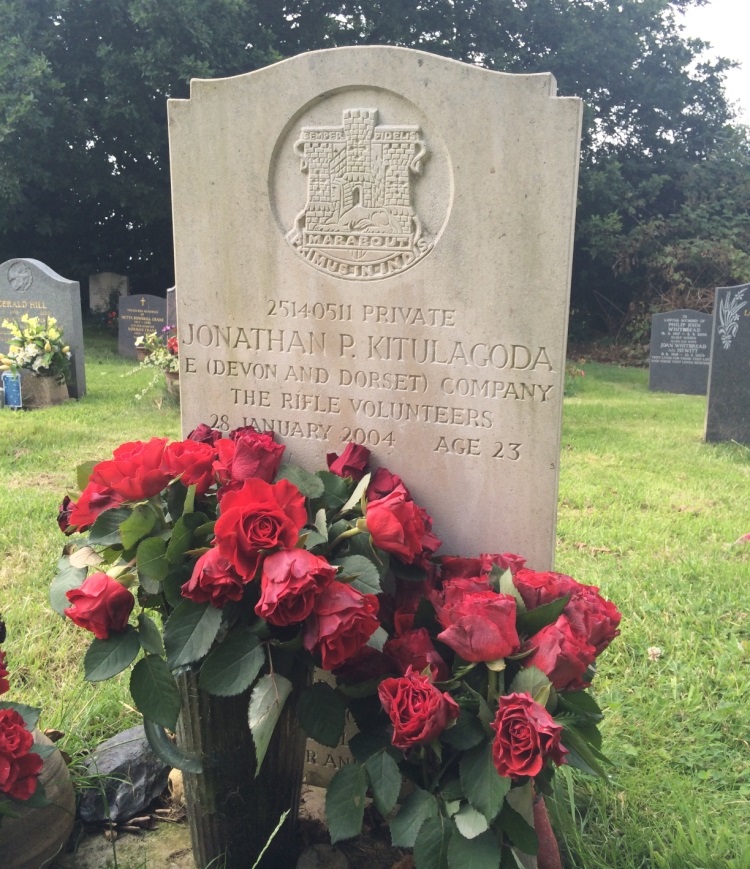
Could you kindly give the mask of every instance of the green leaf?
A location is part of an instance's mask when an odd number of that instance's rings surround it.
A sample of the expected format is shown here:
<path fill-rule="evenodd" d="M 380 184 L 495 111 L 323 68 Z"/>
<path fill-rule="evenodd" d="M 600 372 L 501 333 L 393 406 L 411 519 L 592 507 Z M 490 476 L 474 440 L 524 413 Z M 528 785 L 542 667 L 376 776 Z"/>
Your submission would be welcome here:
<path fill-rule="evenodd" d="M 352 509 L 358 508 L 370 482 L 372 474 L 367 472 L 359 481 L 347 501 L 343 506 L 340 512 L 344 513 Z"/>
<path fill-rule="evenodd" d="M 141 646 L 146 653 L 164 656 L 164 647 L 160 630 L 152 619 L 146 613 L 142 612 L 138 615 L 138 628 Z"/>
<path fill-rule="evenodd" d="M 384 750 L 366 760 L 365 766 L 372 790 L 373 798 L 377 809 L 384 816 L 388 815 L 395 805 L 401 788 L 401 774 L 395 760 Z"/>
<path fill-rule="evenodd" d="M 535 666 L 529 666 L 520 670 L 512 681 L 509 689 L 509 693 L 525 693 L 542 706 L 545 706 L 550 696 L 551 682 L 545 674 Z"/>
<path fill-rule="evenodd" d="M 576 691 L 572 692 L 558 692 L 557 697 L 560 708 L 566 711 L 570 711 L 583 717 L 587 717 L 595 721 L 600 721 L 603 717 L 602 712 L 595 699 L 585 691 Z"/>
<path fill-rule="evenodd" d="M 441 736 L 441 740 L 459 751 L 465 751 L 478 745 L 482 742 L 485 736 L 484 728 L 478 718 L 462 708 L 459 716 L 454 725 L 444 730 Z"/>
<path fill-rule="evenodd" d="M 162 583 L 162 589 L 167 601 L 171 607 L 176 608 L 186 599 L 182 597 L 181 589 L 182 585 L 191 579 L 192 572 L 192 568 L 189 564 L 183 563 L 182 564 L 170 567 Z"/>
<path fill-rule="evenodd" d="M 297 703 L 296 712 L 299 722 L 309 737 L 324 745 L 331 747 L 338 745 L 344 730 L 347 705 L 345 699 L 330 685 L 324 682 L 316 682 L 302 693 Z"/>
<path fill-rule="evenodd" d="M 413 565 L 406 565 L 397 558 L 391 558 L 390 567 L 395 576 L 402 579 L 415 582 L 424 580 L 427 575 L 426 569 Z"/>
<path fill-rule="evenodd" d="M 509 570 L 502 571 L 497 565 L 493 565 L 489 576 L 490 584 L 500 592 L 498 593 L 509 595 L 515 598 L 517 607 L 517 613 L 521 614 L 526 612 L 527 609 L 523 598 L 513 582 L 512 576 L 512 572 Z"/>
<path fill-rule="evenodd" d="M 219 696 L 234 696 L 248 689 L 256 678 L 265 661 L 265 651 L 259 644 L 259 638 L 247 628 L 240 625 L 232 629 L 223 641 L 215 646 L 208 655 L 201 666 L 199 681 L 200 688 L 211 694 Z"/>
<path fill-rule="evenodd" d="M 67 591 L 80 587 L 87 575 L 87 567 L 77 568 L 70 565 L 68 557 L 63 557 L 58 560 L 58 573 L 52 581 L 49 594 L 51 606 L 59 615 L 64 616 L 64 609 L 72 606 L 66 596 Z"/>
<path fill-rule="evenodd" d="M 565 597 L 555 600 L 531 610 L 517 614 L 516 625 L 519 634 L 523 633 L 531 636 L 544 627 L 555 622 L 570 599 L 570 595 L 566 595 Z"/>
<path fill-rule="evenodd" d="M 157 537 L 148 537 L 139 544 L 136 554 L 136 565 L 139 574 L 155 582 L 161 582 L 166 577 L 169 567 L 166 557 L 167 542 Z"/>
<path fill-rule="evenodd" d="M 455 777 L 451 777 L 444 782 L 440 788 L 440 795 L 446 803 L 463 799 L 465 795 L 459 778 Z"/>
<path fill-rule="evenodd" d="M 323 482 L 324 490 L 322 497 L 323 503 L 328 510 L 339 512 L 349 495 L 350 487 L 343 478 L 328 471 L 320 471 L 315 475 Z"/>
<path fill-rule="evenodd" d="M 342 568 L 341 573 L 337 578 L 344 582 L 348 582 L 351 586 L 364 594 L 378 595 L 382 592 L 379 569 L 370 559 L 361 555 L 351 555 L 337 560 L 332 563 Z"/>
<path fill-rule="evenodd" d="M 164 643 L 169 665 L 172 669 L 197 661 L 206 655 L 215 639 L 221 624 L 221 611 L 208 604 L 198 604 L 185 599 L 171 614 L 164 625 Z"/>
<path fill-rule="evenodd" d="M 322 540 L 327 542 L 328 538 L 328 530 L 326 518 L 326 512 L 324 508 L 321 508 L 316 512 L 314 524 Z"/>
<path fill-rule="evenodd" d="M 451 837 L 448 848 L 448 869 L 492 869 L 498 869 L 501 858 L 501 849 L 496 837 L 490 830 L 472 839 L 468 839 L 457 833 Z"/>
<path fill-rule="evenodd" d="M 123 545 L 125 549 L 130 549 L 133 547 L 151 531 L 156 523 L 156 516 L 153 510 L 147 505 L 139 505 L 120 526 L 120 532 Z"/>
<path fill-rule="evenodd" d="M 192 548 L 193 539 L 195 530 L 207 521 L 207 517 L 201 513 L 185 513 L 175 524 L 166 552 L 166 559 L 171 565 L 182 561 L 187 551 Z"/>
<path fill-rule="evenodd" d="M 280 469 L 275 480 L 287 480 L 295 485 L 306 498 L 313 499 L 318 498 L 324 493 L 325 489 L 324 483 L 318 476 L 314 475 L 295 465 L 287 464 L 283 464 Z"/>
<path fill-rule="evenodd" d="M 141 648 L 139 634 L 132 626 L 128 625 L 125 631 L 111 634 L 109 638 L 105 640 L 95 638 L 86 653 L 84 660 L 84 670 L 86 680 L 92 682 L 101 681 L 112 677 L 121 672 L 131 664 L 138 654 Z"/>
<path fill-rule="evenodd" d="M 499 819 L 500 825 L 515 846 L 525 854 L 536 855 L 538 848 L 538 839 L 534 827 L 529 825 L 524 816 L 517 808 L 524 808 L 519 803 L 515 809 L 508 800 L 512 799 L 509 793 L 509 798 L 505 800 Z M 533 817 L 533 809 L 530 809 L 531 813 L 530 817 Z M 520 788 L 512 790 L 523 790 Z M 529 794 L 530 792 L 530 781 L 529 784 Z"/>
<path fill-rule="evenodd" d="M 183 483 L 179 480 L 167 487 L 167 509 L 174 524 L 183 514 L 185 502 L 187 494 L 187 489 Z"/>
<path fill-rule="evenodd" d="M 365 732 L 360 731 L 354 734 L 348 742 L 349 748 L 353 756 L 358 763 L 365 764 L 368 759 L 382 750 L 388 750 L 391 746 L 391 740 L 389 734 L 384 730 Z"/>
<path fill-rule="evenodd" d="M 78 489 L 82 492 L 86 487 L 94 467 L 99 463 L 93 460 L 79 464 L 76 468 L 76 477 Z"/>
<path fill-rule="evenodd" d="M 478 811 L 468 803 L 463 803 L 460 809 L 454 816 L 454 821 L 461 835 L 468 839 L 473 839 L 485 832 L 489 827 L 487 819 L 484 814 Z"/>
<path fill-rule="evenodd" d="M 461 759 L 459 767 L 461 783 L 466 797 L 473 807 L 482 812 L 489 822 L 495 818 L 502 807 L 505 796 L 510 788 L 511 779 L 499 776 L 492 760 L 492 745 L 490 741 L 486 741 L 480 745 L 466 752 Z"/>
<path fill-rule="evenodd" d="M 415 789 L 403 803 L 397 816 L 390 821 L 391 839 L 394 847 L 414 847 L 419 832 L 423 824 L 427 819 L 438 815 L 438 805 L 434 796 L 419 788 Z"/>
<path fill-rule="evenodd" d="M 257 759 L 256 776 L 258 775 L 275 727 L 284 705 L 293 688 L 291 681 L 275 673 L 272 673 L 261 678 L 253 690 L 251 697 L 249 709 L 249 723 L 255 746 Z"/>
<path fill-rule="evenodd" d="M 325 804 L 327 824 L 332 843 L 356 836 L 361 832 L 367 787 L 367 776 L 365 768 L 356 763 L 351 763 L 341 768 L 334 776 L 327 790 Z"/>
<path fill-rule="evenodd" d="M 563 724 L 562 743 L 568 750 L 565 761 L 570 765 L 592 775 L 606 779 L 606 773 L 600 762 L 609 763 L 605 756 L 587 741 L 585 737 L 581 735 L 576 727 L 562 718 L 557 722 Z"/>
<path fill-rule="evenodd" d="M 99 515 L 89 532 L 88 542 L 92 545 L 99 546 L 111 546 L 121 544 L 120 525 L 128 519 L 132 512 L 130 508 L 118 507 L 106 511 Z"/>
<path fill-rule="evenodd" d="M 450 821 L 441 815 L 436 817 L 428 818 L 421 827 L 414 846 L 414 858 L 417 869 L 448 869 L 448 849 L 454 830 Z M 462 869 L 470 869 L 469 863 Z"/>
<path fill-rule="evenodd" d="M 199 774 L 203 772 L 202 759 L 189 754 L 177 746 L 170 740 L 162 726 L 144 718 L 143 723 L 146 736 L 150 746 L 156 756 L 171 768 L 176 768 L 188 773 Z"/>
<path fill-rule="evenodd" d="M 175 729 L 181 706 L 180 695 L 172 673 L 162 657 L 153 654 L 146 656 L 137 663 L 133 669 L 130 680 L 130 691 L 136 706 L 144 717 L 171 730 Z"/>

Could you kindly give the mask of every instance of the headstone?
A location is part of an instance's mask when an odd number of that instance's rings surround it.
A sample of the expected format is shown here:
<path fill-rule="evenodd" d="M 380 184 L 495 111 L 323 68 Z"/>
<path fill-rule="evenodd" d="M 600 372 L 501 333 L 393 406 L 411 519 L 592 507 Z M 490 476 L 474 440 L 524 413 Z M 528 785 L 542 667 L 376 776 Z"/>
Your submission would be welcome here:
<path fill-rule="evenodd" d="M 68 386 L 68 394 L 74 398 L 81 398 L 86 391 L 80 288 L 78 282 L 65 279 L 41 262 L 33 259 L 24 258 L 8 260 L 0 266 L 0 324 L 5 319 L 19 319 L 24 314 L 43 318 L 49 316 L 56 318 L 72 354 L 71 363 L 71 380 Z M 6 353 L 9 345 L 10 332 L 0 326 L 0 350 Z"/>
<path fill-rule="evenodd" d="M 89 310 L 93 313 L 101 313 L 111 310 L 117 310 L 119 299 L 129 294 L 129 277 L 110 272 L 104 272 L 89 276 Z"/>
<path fill-rule="evenodd" d="M 171 327 L 176 327 L 177 323 L 176 298 L 176 287 L 167 288 L 166 295 L 166 324 Z"/>
<path fill-rule="evenodd" d="M 167 324 L 166 302 L 164 298 L 146 294 L 120 297 L 118 316 L 118 354 L 130 358 L 137 358 L 137 351 L 134 343 L 136 338 L 154 332 L 161 332 Z"/>
<path fill-rule="evenodd" d="M 649 390 L 698 395 L 705 395 L 707 391 L 712 321 L 711 315 L 691 310 L 676 310 L 671 312 L 655 314 L 652 318 L 649 369 Z"/>
<path fill-rule="evenodd" d="M 192 81 L 190 100 L 170 100 L 169 112 L 180 349 L 182 422 L 185 433 L 203 421 L 223 430 L 246 424 L 276 431 L 292 460 L 312 469 L 325 467 L 325 455 L 352 441 L 371 447 L 375 462 L 404 477 L 416 501 L 429 509 L 445 553 L 520 552 L 537 569 L 551 568 L 554 553 L 560 431 L 581 108 L 578 98 L 557 98 L 551 74 L 508 75 L 401 47 L 358 47 L 308 53 L 247 75 L 213 81 Z"/>
<path fill-rule="evenodd" d="M 738 286 L 717 289 L 715 298 L 705 435 L 706 442 L 734 441 L 744 444 L 750 444 L 750 283 Z"/>

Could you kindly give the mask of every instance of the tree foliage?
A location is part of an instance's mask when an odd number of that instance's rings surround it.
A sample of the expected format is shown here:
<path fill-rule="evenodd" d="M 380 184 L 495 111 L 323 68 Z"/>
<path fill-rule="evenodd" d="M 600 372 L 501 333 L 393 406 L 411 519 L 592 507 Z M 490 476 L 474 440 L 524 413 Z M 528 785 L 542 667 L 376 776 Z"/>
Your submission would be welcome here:
<path fill-rule="evenodd" d="M 714 281 L 748 280 L 747 218 L 740 194 L 748 187 L 748 141 L 729 127 L 731 116 L 721 84 L 730 61 L 700 61 L 703 42 L 683 38 L 680 10 L 701 0 L 343 0 L 106 0 L 0 0 L 0 155 L 0 259 L 20 255 L 36 256 L 70 277 L 107 269 L 130 273 L 143 284 L 164 287 L 171 281 L 171 242 L 166 111 L 167 97 L 187 98 L 189 79 L 235 75 L 307 50 L 347 45 L 387 44 L 409 46 L 506 72 L 554 72 L 560 95 L 578 95 L 586 101 L 574 281 L 574 305 L 593 314 L 610 329 L 619 328 L 635 311 L 680 295 L 701 300 Z"/>

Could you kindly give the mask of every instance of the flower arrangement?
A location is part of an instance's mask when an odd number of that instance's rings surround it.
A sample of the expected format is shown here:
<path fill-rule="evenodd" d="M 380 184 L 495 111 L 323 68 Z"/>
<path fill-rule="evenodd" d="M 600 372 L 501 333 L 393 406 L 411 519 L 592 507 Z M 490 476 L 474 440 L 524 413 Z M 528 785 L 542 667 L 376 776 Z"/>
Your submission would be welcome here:
<path fill-rule="evenodd" d="M 34 743 L 33 731 L 40 713 L 38 709 L 6 701 L 0 701 L 0 824 L 4 817 L 14 817 L 20 805 L 43 806 L 47 804 L 43 786 L 39 780 L 44 759 L 54 750 L 54 746 L 43 746 Z M 0 697 L 10 689 L 5 651 L 0 651 Z M 0 645 L 5 641 L 5 624 L 0 620 Z"/>
<path fill-rule="evenodd" d="M 179 372 L 178 343 L 176 332 L 176 327 L 167 325 L 159 332 L 153 332 L 143 336 L 137 336 L 134 343 L 137 348 L 143 349 L 146 353 L 141 365 L 147 367 L 155 367 L 162 371 L 175 373 Z"/>
<path fill-rule="evenodd" d="M 619 611 L 594 588 L 557 573 L 532 571 L 517 554 L 435 557 L 440 544 L 427 511 L 416 503 L 401 478 L 382 467 L 369 472 L 369 450 L 349 443 L 341 455 L 328 454 L 328 468 L 313 474 L 282 462 L 285 447 L 249 426 L 222 434 L 202 424 L 183 441 L 152 440 L 121 445 L 109 460 L 79 468 L 80 496 L 64 499 L 57 522 L 70 539 L 50 592 L 54 609 L 94 635 L 84 663 L 90 681 L 113 677 L 133 664 L 129 688 L 157 753 L 164 744 L 163 728 L 174 729 L 182 703 L 173 675 L 196 672 L 201 690 L 222 697 L 250 692 L 247 714 L 259 768 L 293 683 L 282 672 L 289 657 L 332 672 L 336 685 L 320 681 L 303 690 L 296 701 L 295 716 L 309 736 L 330 747 L 340 742 L 348 710 L 360 730 L 349 742 L 355 761 L 337 772 L 327 794 L 328 827 L 334 842 L 360 832 L 367 792 L 389 821 L 394 845 L 414 847 L 417 868 L 450 865 L 501 866 L 517 852 L 536 853 L 534 795 L 547 792 L 556 766 L 565 763 L 602 775 L 604 762 L 597 725 L 603 714 L 587 690 L 597 657 L 618 633 Z M 403 779 L 411 789 L 393 818 Z M 193 758 L 181 757 L 186 769 L 198 770 Z"/>
<path fill-rule="evenodd" d="M 2 325 L 11 332 L 7 354 L 0 354 L 0 370 L 17 375 L 21 369 L 29 371 L 37 376 L 52 376 L 59 382 L 66 382 L 70 374 L 69 361 L 71 357 L 70 347 L 64 343 L 62 330 L 54 317 L 48 316 L 44 320 L 24 314 L 18 322 L 5 319 Z"/>

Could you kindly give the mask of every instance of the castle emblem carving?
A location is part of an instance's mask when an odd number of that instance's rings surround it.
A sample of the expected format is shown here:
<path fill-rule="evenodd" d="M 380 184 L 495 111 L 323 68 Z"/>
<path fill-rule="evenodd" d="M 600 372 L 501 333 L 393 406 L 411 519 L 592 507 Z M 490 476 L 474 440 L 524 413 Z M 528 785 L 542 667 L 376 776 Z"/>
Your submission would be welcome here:
<path fill-rule="evenodd" d="M 294 148 L 301 161 L 301 171 L 308 173 L 307 201 L 286 237 L 295 250 L 312 266 L 326 273 L 349 280 L 379 279 L 396 274 L 414 265 L 432 249 L 432 242 L 426 237 L 419 217 L 412 205 L 412 176 L 419 176 L 428 153 L 418 125 L 378 125 L 378 110 L 371 108 L 344 109 L 341 126 L 303 127 Z"/>

